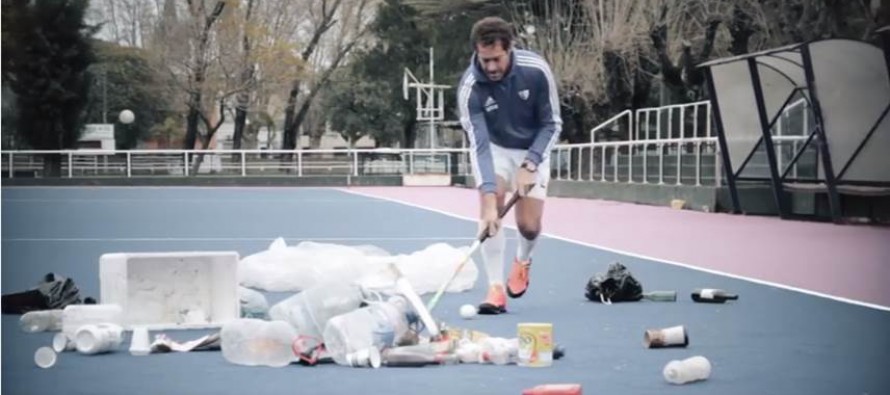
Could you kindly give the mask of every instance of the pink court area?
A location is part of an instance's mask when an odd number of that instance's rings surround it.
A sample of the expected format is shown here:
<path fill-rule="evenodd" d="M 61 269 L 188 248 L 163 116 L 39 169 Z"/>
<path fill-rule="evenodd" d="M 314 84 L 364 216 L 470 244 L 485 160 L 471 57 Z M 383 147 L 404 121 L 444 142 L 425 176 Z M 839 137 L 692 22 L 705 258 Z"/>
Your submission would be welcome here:
<path fill-rule="evenodd" d="M 890 276 L 890 228 L 787 220 L 777 218 L 700 212 L 611 201 L 551 197 L 547 200 L 544 217 L 544 233 L 549 236 L 609 250 L 796 290 L 890 311 L 890 288 L 886 285 Z M 478 216 L 479 205 L 478 192 L 472 189 L 453 187 L 355 187 L 345 191 L 429 209 L 454 216 L 475 220 Z M 515 223 L 511 217 L 504 225 L 515 228 Z"/>

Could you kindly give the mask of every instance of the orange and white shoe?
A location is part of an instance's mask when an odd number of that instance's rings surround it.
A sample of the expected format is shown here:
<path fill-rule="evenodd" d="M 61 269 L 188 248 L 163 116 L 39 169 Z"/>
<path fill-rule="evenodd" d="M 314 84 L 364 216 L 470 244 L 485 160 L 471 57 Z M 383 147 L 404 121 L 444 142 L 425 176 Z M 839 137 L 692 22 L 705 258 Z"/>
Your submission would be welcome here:
<path fill-rule="evenodd" d="M 506 296 L 503 285 L 495 284 L 490 287 L 485 301 L 478 306 L 478 314 L 489 315 L 494 315 L 506 313 Z"/>
<path fill-rule="evenodd" d="M 512 298 L 519 298 L 525 293 L 529 285 L 529 275 L 531 263 L 531 260 L 525 261 L 521 261 L 517 258 L 515 258 L 507 281 L 507 294 Z"/>

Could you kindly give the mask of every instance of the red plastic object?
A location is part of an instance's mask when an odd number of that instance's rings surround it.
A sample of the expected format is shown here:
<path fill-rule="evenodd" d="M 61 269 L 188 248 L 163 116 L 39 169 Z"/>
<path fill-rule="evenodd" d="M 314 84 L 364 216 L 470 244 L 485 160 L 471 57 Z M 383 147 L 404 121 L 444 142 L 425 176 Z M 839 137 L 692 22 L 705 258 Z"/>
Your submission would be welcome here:
<path fill-rule="evenodd" d="M 545 384 L 523 390 L 522 395 L 582 395 L 582 388 L 580 384 Z"/>

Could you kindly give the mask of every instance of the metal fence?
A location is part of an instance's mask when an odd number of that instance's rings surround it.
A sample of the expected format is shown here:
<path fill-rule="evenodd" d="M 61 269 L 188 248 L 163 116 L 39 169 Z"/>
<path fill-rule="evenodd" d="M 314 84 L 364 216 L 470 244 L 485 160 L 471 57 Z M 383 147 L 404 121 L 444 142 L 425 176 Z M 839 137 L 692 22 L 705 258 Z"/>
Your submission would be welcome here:
<path fill-rule="evenodd" d="M 2 177 L 47 177 L 48 161 L 58 161 L 62 178 L 220 176 L 241 177 L 287 177 L 446 174 L 468 177 L 471 173 L 469 148 L 409 149 L 385 149 L 314 150 L 126 150 L 4 151 L 2 157 Z M 556 145 L 550 155 L 552 178 L 558 180 L 706 186 L 720 186 L 723 178 L 718 141 L 713 132 L 710 102 L 684 104 L 624 111 L 590 130 L 591 143 Z M 805 131 L 812 122 L 806 101 L 802 99 L 787 108 L 773 131 L 780 167 L 791 159 L 807 138 Z M 796 178 L 802 174 L 815 176 L 816 150 L 810 150 L 789 171 Z M 766 156 L 762 149 L 754 154 L 746 171 L 755 175 L 766 174 Z"/>
<path fill-rule="evenodd" d="M 244 177 L 267 176 L 295 176 L 299 177 L 425 174 L 444 174 L 467 175 L 470 171 L 468 149 L 355 149 L 355 150 L 222 150 L 207 151 L 187 150 L 121 150 L 8 151 L 2 152 L 2 172 L 4 177 L 45 177 L 51 161 L 59 161 L 62 178 L 103 177 L 176 177 L 196 175 L 201 176 L 237 176 Z"/>

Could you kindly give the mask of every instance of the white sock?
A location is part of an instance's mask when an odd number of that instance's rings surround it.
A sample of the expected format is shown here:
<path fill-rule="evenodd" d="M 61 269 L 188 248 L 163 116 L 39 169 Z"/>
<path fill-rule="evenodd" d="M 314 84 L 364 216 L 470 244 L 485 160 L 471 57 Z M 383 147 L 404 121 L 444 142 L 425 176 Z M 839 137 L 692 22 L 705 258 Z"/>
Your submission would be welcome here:
<path fill-rule="evenodd" d="M 516 257 L 521 261 L 527 261 L 531 258 L 532 252 L 537 240 L 537 238 L 530 240 L 527 239 L 520 234 L 519 240 L 517 248 L 517 252 Z"/>
<path fill-rule="evenodd" d="M 497 284 L 504 285 L 504 252 L 506 244 L 506 240 L 504 235 L 505 229 L 500 229 L 495 236 L 491 237 L 485 241 L 481 247 L 482 256 L 490 286 L 491 285 Z"/>

